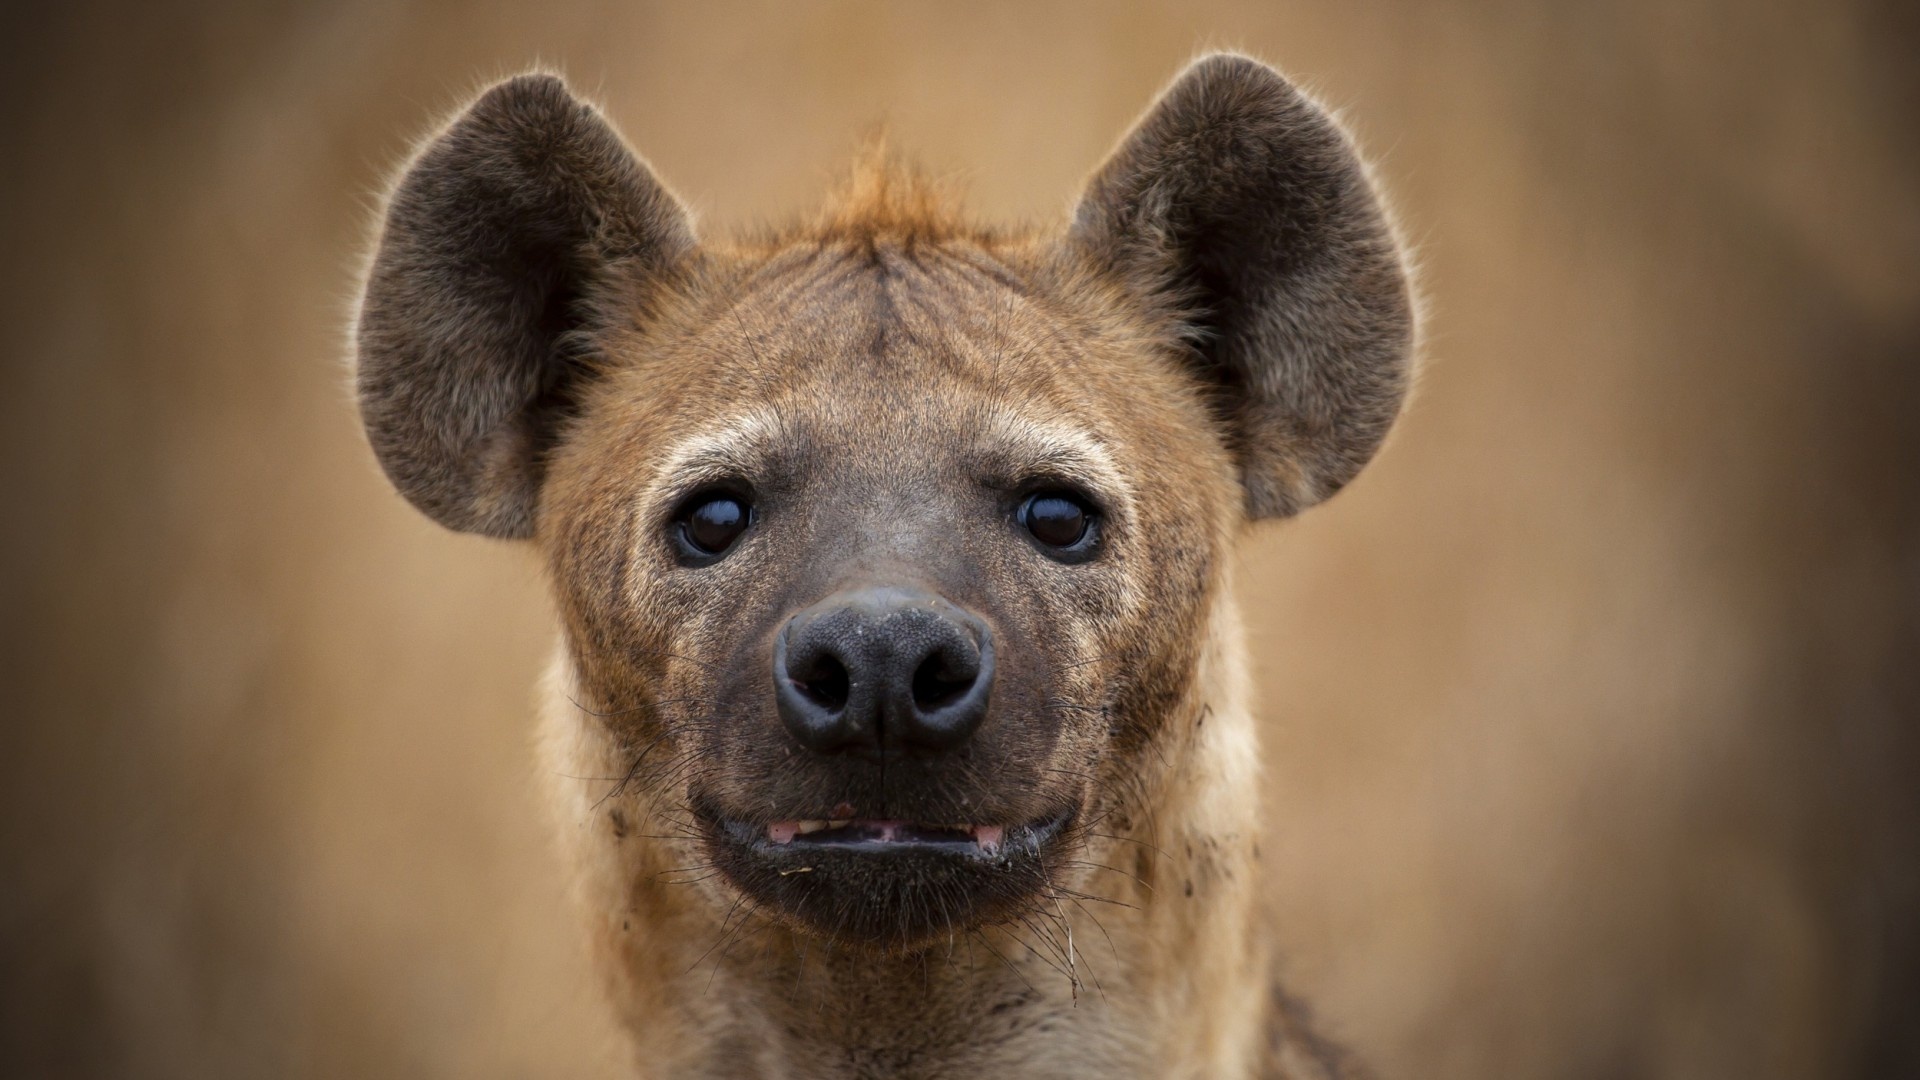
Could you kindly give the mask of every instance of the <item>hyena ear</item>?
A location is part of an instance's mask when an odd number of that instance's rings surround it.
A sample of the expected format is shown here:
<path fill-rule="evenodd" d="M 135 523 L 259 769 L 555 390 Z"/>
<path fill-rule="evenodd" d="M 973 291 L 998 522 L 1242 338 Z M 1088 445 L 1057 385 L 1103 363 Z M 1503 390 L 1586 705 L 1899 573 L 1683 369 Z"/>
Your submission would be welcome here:
<path fill-rule="evenodd" d="M 1215 54 L 1196 61 L 1171 86 L 1095 175 L 1075 211 L 1070 241 L 1098 265 L 1119 275 L 1142 297 L 1182 321 L 1196 375 L 1209 387 L 1240 470 L 1251 518 L 1287 516 L 1326 498 L 1346 484 L 1372 457 L 1399 412 L 1408 381 L 1414 322 L 1405 266 L 1362 163 L 1337 123 L 1269 67 L 1239 55 Z"/>
<path fill-rule="evenodd" d="M 547 450 L 588 373 L 569 336 L 588 320 L 587 302 L 596 284 L 614 276 L 664 276 L 694 249 L 689 217 L 595 109 L 575 99 L 555 76 L 527 74 L 489 89 L 416 157 L 391 194 L 379 243 L 366 282 L 357 328 L 356 384 L 363 422 L 380 463 L 399 491 L 422 511 L 450 528 L 509 538 L 531 536 Z"/>

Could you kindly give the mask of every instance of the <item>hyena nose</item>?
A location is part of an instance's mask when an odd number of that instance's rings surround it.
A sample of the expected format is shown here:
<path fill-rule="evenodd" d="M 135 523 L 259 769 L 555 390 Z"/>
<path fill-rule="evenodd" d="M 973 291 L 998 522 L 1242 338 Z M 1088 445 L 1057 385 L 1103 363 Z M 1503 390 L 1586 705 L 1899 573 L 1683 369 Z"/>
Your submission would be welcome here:
<path fill-rule="evenodd" d="M 870 587 L 838 593 L 792 617 L 775 638 L 773 657 L 776 706 L 786 727 L 803 746 L 821 753 L 847 752 L 872 756 L 895 753 L 938 754 L 963 746 L 984 719 L 995 670 L 990 630 L 981 620 L 933 594 L 902 589 Z"/>

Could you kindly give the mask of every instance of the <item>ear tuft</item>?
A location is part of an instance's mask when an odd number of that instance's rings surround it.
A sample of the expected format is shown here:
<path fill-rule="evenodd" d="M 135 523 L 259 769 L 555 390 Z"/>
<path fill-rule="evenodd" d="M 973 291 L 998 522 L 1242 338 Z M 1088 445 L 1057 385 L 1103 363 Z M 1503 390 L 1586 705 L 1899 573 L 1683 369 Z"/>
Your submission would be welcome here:
<path fill-rule="evenodd" d="M 1410 372 L 1414 319 L 1404 262 L 1363 165 L 1340 126 L 1272 69 L 1243 55 L 1215 54 L 1196 61 L 1173 83 L 1094 177 L 1076 210 L 1070 238 L 1086 258 L 1124 280 L 1146 303 L 1175 312 L 1195 350 L 1188 361 L 1217 403 L 1227 439 L 1241 470 L 1250 518 L 1288 516 L 1337 492 L 1371 459 L 1399 412 Z"/>
<path fill-rule="evenodd" d="M 392 482 L 419 509 L 451 528 L 502 537 L 531 536 L 547 449 L 588 372 L 565 348 L 570 332 L 581 328 L 594 287 L 610 272 L 662 276 L 691 253 L 694 241 L 687 215 L 593 107 L 576 100 L 556 76 L 537 74 L 515 77 L 486 91 L 417 155 L 393 189 L 363 295 L 356 337 L 356 381 L 363 421 L 376 455 Z"/>

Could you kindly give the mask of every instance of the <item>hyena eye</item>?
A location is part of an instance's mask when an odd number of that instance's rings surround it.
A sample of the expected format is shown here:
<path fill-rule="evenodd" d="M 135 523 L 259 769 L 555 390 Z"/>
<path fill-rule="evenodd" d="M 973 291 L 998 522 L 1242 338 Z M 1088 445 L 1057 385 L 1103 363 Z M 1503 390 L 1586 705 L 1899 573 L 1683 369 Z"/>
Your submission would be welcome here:
<path fill-rule="evenodd" d="M 1017 512 L 1017 521 L 1048 553 L 1057 556 L 1085 552 L 1095 525 L 1096 512 L 1081 498 L 1068 492 L 1048 491 L 1029 496 Z"/>
<path fill-rule="evenodd" d="M 696 496 L 685 504 L 676 520 L 679 537 L 692 554 L 703 557 L 717 556 L 727 551 L 747 528 L 751 520 L 750 506 L 741 496 L 726 492 L 710 492 Z"/>

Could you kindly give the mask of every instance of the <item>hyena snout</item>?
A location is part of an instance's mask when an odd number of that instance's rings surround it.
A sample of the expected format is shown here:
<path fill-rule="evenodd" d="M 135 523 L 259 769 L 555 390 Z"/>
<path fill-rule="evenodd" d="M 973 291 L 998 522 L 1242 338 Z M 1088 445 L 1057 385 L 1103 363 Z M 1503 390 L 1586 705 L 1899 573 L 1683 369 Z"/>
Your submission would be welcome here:
<path fill-rule="evenodd" d="M 870 586 L 840 591 L 792 617 L 778 633 L 772 653 L 776 707 L 787 730 L 807 749 L 824 754 L 848 754 L 871 758 L 895 755 L 936 756 L 964 747 L 985 717 L 995 672 L 992 633 L 984 621 L 934 594 L 916 589 Z"/>

